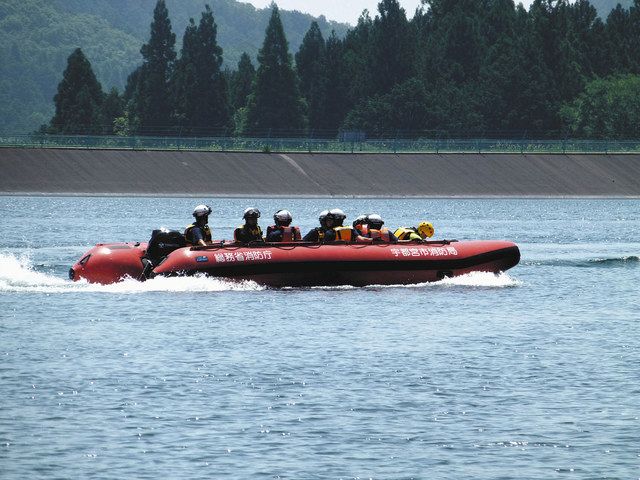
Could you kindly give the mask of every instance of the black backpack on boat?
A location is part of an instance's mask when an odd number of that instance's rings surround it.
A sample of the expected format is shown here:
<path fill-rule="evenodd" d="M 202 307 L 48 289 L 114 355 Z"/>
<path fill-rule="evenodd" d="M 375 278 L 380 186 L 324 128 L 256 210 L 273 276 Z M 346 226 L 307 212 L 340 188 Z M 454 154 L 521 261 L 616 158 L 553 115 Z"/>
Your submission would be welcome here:
<path fill-rule="evenodd" d="M 151 238 L 148 243 L 146 256 L 155 266 L 165 257 L 175 250 L 186 246 L 186 241 L 184 235 L 178 231 L 172 230 L 156 229 L 158 230 L 153 230 Z"/>

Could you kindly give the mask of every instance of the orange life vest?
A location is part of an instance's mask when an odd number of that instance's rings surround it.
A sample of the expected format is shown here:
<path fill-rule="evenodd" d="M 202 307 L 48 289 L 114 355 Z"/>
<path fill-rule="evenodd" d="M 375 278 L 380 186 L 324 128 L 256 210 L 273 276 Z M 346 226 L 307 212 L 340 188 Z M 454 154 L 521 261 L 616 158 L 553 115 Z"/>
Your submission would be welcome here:
<path fill-rule="evenodd" d="M 356 240 L 353 236 L 353 228 L 341 226 L 342 227 L 333 227 L 336 234 L 335 241 L 346 241 L 351 242 Z"/>
<path fill-rule="evenodd" d="M 375 241 L 376 240 L 380 241 L 384 243 L 391 243 L 390 231 L 385 227 L 379 230 L 373 229 L 369 230 L 369 237 Z"/>

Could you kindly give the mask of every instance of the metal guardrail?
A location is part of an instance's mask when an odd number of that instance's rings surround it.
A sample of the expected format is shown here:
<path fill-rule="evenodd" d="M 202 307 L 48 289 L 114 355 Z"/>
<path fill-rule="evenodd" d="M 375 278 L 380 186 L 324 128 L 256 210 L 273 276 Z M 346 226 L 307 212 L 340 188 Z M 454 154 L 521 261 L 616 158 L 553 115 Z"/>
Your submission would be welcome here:
<path fill-rule="evenodd" d="M 640 140 L 589 140 L 573 139 L 551 140 L 461 139 L 367 139 L 349 142 L 332 139 L 286 138 L 203 137 L 103 136 L 58 135 L 0 135 L 0 147 L 29 148 L 54 148 L 187 151 L 222 152 L 264 152 L 373 153 L 516 153 L 524 154 L 608 153 L 640 153 Z"/>

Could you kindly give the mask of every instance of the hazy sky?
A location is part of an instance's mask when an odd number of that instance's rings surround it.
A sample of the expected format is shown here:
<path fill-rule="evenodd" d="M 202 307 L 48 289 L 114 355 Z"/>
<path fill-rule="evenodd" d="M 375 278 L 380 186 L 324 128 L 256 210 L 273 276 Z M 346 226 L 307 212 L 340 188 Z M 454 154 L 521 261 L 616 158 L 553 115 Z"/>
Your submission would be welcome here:
<path fill-rule="evenodd" d="M 377 12 L 377 5 L 380 0 L 277 0 L 276 2 L 281 9 L 290 10 L 297 10 L 317 16 L 324 15 L 328 19 L 348 23 L 355 25 L 359 16 L 364 9 L 368 9 L 373 18 Z M 399 0 L 404 9 L 406 10 L 408 17 L 412 17 L 415 10 L 420 4 L 420 0 Z M 261 8 L 268 6 L 272 0 L 240 0 Z M 522 0 L 525 5 L 531 4 L 531 0 Z"/>

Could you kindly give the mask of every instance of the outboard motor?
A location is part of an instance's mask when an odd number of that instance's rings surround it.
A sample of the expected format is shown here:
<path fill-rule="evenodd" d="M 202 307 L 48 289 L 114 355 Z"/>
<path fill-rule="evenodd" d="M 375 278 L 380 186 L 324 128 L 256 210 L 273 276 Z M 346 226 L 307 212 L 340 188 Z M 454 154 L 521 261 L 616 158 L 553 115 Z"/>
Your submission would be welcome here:
<path fill-rule="evenodd" d="M 172 252 L 178 249 L 186 246 L 186 241 L 184 235 L 178 231 L 161 228 L 153 231 L 149 241 L 146 254 L 142 259 L 144 267 L 143 277 L 148 278 L 152 277 L 152 270 L 167 256 Z"/>

